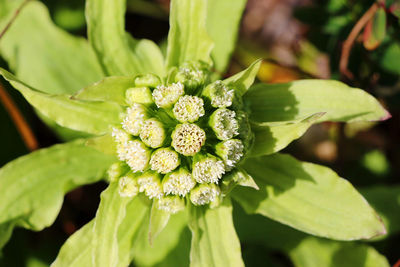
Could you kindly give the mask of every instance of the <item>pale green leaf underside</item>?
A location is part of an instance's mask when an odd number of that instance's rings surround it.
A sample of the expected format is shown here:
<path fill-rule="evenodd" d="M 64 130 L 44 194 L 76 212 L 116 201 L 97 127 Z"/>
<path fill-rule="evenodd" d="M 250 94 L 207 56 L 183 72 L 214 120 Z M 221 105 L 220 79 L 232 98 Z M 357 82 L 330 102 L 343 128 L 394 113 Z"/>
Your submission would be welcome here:
<path fill-rule="evenodd" d="M 126 214 L 126 210 L 128 203 L 133 199 L 120 196 L 118 190 L 118 180 L 110 184 L 106 190 L 102 192 L 100 199 L 100 204 L 94 220 L 92 247 L 92 257 L 94 266 L 98 267 L 105 266 L 119 266 L 119 245 L 118 234 L 119 228 Z"/>
<path fill-rule="evenodd" d="M 150 245 L 148 236 L 149 232 L 150 214 L 148 213 L 145 217 L 138 232 L 133 241 L 133 245 L 132 250 L 134 262 L 138 266 L 189 266 L 190 233 L 187 228 L 187 212 L 185 211 L 170 216 L 170 219 L 162 232 L 153 240 L 152 245 Z"/>
<path fill-rule="evenodd" d="M 76 266 L 93 266 L 92 255 L 92 246 L 94 231 L 93 233 L 94 220 L 87 224 L 71 236 L 63 245 L 56 259 L 51 266 L 53 267 Z M 133 240 L 144 218 L 148 213 L 148 207 L 142 203 L 139 198 L 134 198 L 128 205 L 126 211 L 126 215 L 119 227 L 118 235 L 119 247 L 119 255 L 118 266 L 127 266 L 132 259 L 131 250 Z"/>
<path fill-rule="evenodd" d="M 72 94 L 84 87 L 101 79 L 104 75 L 92 49 L 86 40 L 82 38 L 75 37 L 55 26 L 51 19 L 45 6 L 41 3 L 37 1 L 30 1 L 22 10 L 15 21 L 2 38 L 0 44 L 0 54 L 8 63 L 10 68 L 16 75 L 19 79 L 23 80 L 31 86 L 47 93 L 56 94 Z M 14 13 L 15 8 L 19 5 L 15 5 L 7 14 L 0 15 L 0 28 L 2 29 Z M 0 0 L 0 9 L 5 10 L 7 5 L 14 4 L 15 0 Z"/>
<path fill-rule="evenodd" d="M 288 155 L 276 154 L 274 155 L 248 159 L 243 166 L 255 180 L 260 189 L 256 191 L 242 187 L 235 188 L 232 195 L 244 208 L 249 213 L 258 213 L 310 234 L 340 240 L 368 239 L 385 233 L 385 229 L 380 219 L 375 212 L 349 182 L 341 178 L 329 168 L 310 163 L 300 162 Z"/>
<path fill-rule="evenodd" d="M 345 121 L 349 122 L 360 121 L 374 121 L 387 119 L 390 115 L 379 103 L 377 100 L 363 90 L 349 87 L 341 82 L 330 80 L 301 80 L 283 84 L 258 84 L 250 88 L 244 99 L 251 112 L 250 119 L 255 122 L 266 122 L 289 121 L 298 120 L 319 112 L 327 112 L 319 121 Z"/>
<path fill-rule="evenodd" d="M 107 77 L 98 82 L 87 87 L 83 89 L 78 92 L 73 97 L 77 99 L 84 100 L 92 100 L 112 102 L 118 103 L 120 105 L 127 105 L 125 98 L 125 93 L 127 89 L 134 86 L 133 77 L 119 76 L 114 76 L 110 77 Z"/>
<path fill-rule="evenodd" d="M 101 134 L 106 133 L 110 130 L 110 126 L 120 123 L 120 115 L 123 110 L 120 105 L 111 102 L 89 101 L 73 100 L 67 95 L 50 95 L 36 90 L 28 86 L 22 82 L 13 75 L 5 70 L 0 68 L 0 75 L 10 82 L 12 86 L 22 93 L 26 100 L 34 107 L 39 110 L 42 114 L 58 123 L 60 125 L 71 129 L 94 134 Z"/>
<path fill-rule="evenodd" d="M 365 267 L 391 267 L 385 257 L 377 252 L 374 248 L 364 244 L 341 242 L 311 237 L 307 237 L 300 242 L 297 246 L 289 251 L 289 256 L 296 267 L 319 267 L 323 266 L 338 267 L 352 267 L 356 266 Z"/>
<path fill-rule="evenodd" d="M 255 79 L 257 75 L 262 61 L 260 60 L 256 60 L 258 61 L 253 62 L 248 68 L 224 80 L 224 83 L 228 85 L 232 85 L 241 97 L 242 96 L 243 96 L 254 82 Z"/>
<path fill-rule="evenodd" d="M 201 206 L 191 206 L 190 209 L 189 228 L 191 229 L 192 235 L 191 249 L 190 256 L 191 260 L 190 267 L 200 267 L 207 266 L 220 267 L 229 266 L 233 267 L 238 266 L 244 266 L 241 254 L 240 242 L 236 234 L 232 219 L 232 207 L 229 198 L 225 198 L 224 202 L 219 207 L 212 209 Z"/>
<path fill-rule="evenodd" d="M 212 64 L 211 57 L 211 51 L 214 45 L 207 32 L 206 28 L 207 6 L 207 0 L 171 0 L 170 25 L 170 30 L 168 36 L 167 59 L 167 68 L 179 65 L 186 61 L 199 60 Z"/>
<path fill-rule="evenodd" d="M 151 246 L 157 237 L 164 229 L 169 221 L 170 217 L 171 214 L 165 211 L 158 208 L 158 205 L 156 201 L 153 201 L 153 202 L 150 214 L 149 230 L 148 235 L 148 240 L 150 244 Z"/>
<path fill-rule="evenodd" d="M 95 51 L 106 73 L 111 76 L 126 75 L 134 75 L 152 73 L 162 76 L 164 75 L 164 60 L 160 50 L 156 44 L 149 40 L 135 40 L 129 34 L 125 32 L 125 22 L 126 0 L 88 0 L 86 4 L 86 16 L 88 28 L 88 34 L 89 40 Z"/>
<path fill-rule="evenodd" d="M 212 0 L 208 0 L 207 14 L 207 18 L 206 22 L 207 30 L 212 40 L 214 41 L 215 45 L 212 51 L 211 56 L 214 62 L 214 66 L 217 71 L 221 73 L 225 72 L 235 47 L 239 28 L 240 20 L 247 1 L 245 0 L 217 0 L 219 1 Z"/>
<path fill-rule="evenodd" d="M 109 165 L 113 163 L 113 157 L 107 156 L 91 148 L 86 147 L 83 140 L 59 145 L 44 149 L 39 150 L 10 162 L 0 169 L 0 228 L 3 230 L 5 225 L 14 225 L 37 231 L 41 230 L 53 223 L 61 207 L 65 193 L 81 185 L 92 183 L 101 179 Z"/>
<path fill-rule="evenodd" d="M 300 138 L 314 122 L 320 118 L 323 114 L 319 113 L 312 116 L 299 122 L 297 122 L 279 125 L 265 125 L 261 126 L 253 125 L 252 130 L 255 136 L 255 140 L 253 145 L 249 154 L 250 157 L 254 157 L 264 155 L 268 155 L 280 151 L 288 145 L 294 140 Z"/>

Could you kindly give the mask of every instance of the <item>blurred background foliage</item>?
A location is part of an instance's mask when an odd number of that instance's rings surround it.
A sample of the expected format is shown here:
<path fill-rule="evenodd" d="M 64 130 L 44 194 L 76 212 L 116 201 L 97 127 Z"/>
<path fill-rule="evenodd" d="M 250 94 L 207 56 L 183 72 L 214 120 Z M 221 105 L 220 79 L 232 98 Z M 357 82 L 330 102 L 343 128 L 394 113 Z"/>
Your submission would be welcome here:
<path fill-rule="evenodd" d="M 400 2 L 393 0 L 382 1 L 358 0 L 249 0 L 242 21 L 237 48 L 231 62 L 228 75 L 240 71 L 257 58 L 264 58 L 258 77 L 260 81 L 268 83 L 285 82 L 302 78 L 331 78 L 341 80 L 352 86 L 362 88 L 375 96 L 391 112 L 392 118 L 384 122 L 356 123 L 347 124 L 337 123 L 326 123 L 312 126 L 305 136 L 290 145 L 282 152 L 289 152 L 302 160 L 328 165 L 355 185 L 381 216 L 389 232 L 382 238 L 363 242 L 339 242 L 313 237 L 259 216 L 241 216 L 244 211 L 235 206 L 234 220 L 242 245 L 243 256 L 247 266 L 299 266 L 303 267 L 350 266 L 400 266 L 400 73 Z M 0 258 L 0 266 L 48 266 L 55 257 L 62 243 L 75 231 L 93 217 L 99 201 L 99 194 L 106 187 L 103 182 L 78 189 L 66 195 L 62 210 L 55 224 L 42 232 L 34 233 L 18 228 L 4 250 L 5 257 Z M 168 0 L 127 0 L 126 29 L 136 37 L 152 39 L 163 46 L 168 30 Z M 13 159 L 28 152 L 32 147 L 27 146 L 26 137 L 22 137 L 16 126 L 21 123 L 20 118 L 11 118 L 2 93 L 0 109 L 0 143 L 1 147 L 0 166 Z M 42 0 L 48 8 L 55 24 L 72 34 L 86 36 L 84 9 L 85 0 Z M 35 114 L 32 108 L 4 80 L 0 80 L 3 90 L 14 102 L 13 108 L 21 112 L 40 148 L 62 141 Z M 7 68 L 7 62 L 0 57 L 0 66 Z M 347 55 L 343 55 L 346 45 L 350 48 Z M 248 227 L 251 222 L 259 227 Z M 349 63 L 342 67 L 347 58 Z"/>

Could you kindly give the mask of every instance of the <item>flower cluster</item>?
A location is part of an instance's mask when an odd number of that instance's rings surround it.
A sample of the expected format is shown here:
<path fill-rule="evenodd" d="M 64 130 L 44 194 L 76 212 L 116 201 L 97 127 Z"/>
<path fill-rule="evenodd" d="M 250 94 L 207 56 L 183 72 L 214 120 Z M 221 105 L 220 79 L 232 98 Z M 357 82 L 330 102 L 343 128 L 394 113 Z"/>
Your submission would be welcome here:
<path fill-rule="evenodd" d="M 236 95 L 233 87 L 220 80 L 212 82 L 207 66 L 199 62 L 189 62 L 173 70 L 164 81 L 152 74 L 138 76 L 134 80 L 134 86 L 126 91 L 126 101 L 129 105 L 120 128 L 114 128 L 112 134 L 117 145 L 118 158 L 122 161 L 110 169 L 111 176 L 119 179 L 120 196 L 131 197 L 141 192 L 151 199 L 156 199 L 158 208 L 174 214 L 185 207 L 185 201 L 190 201 L 195 205 L 217 205 L 222 197 L 221 182 L 226 174 L 234 169 L 243 158 L 251 143 L 251 133 L 240 97 Z"/>

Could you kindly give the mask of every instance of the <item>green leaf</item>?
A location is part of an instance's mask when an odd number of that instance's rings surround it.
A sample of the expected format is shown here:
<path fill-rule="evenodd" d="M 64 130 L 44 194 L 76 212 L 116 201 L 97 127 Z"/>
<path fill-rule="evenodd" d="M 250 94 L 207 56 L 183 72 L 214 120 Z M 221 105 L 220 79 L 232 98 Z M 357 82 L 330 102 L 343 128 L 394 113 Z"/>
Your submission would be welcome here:
<path fill-rule="evenodd" d="M 149 230 L 148 237 L 150 245 L 152 245 L 157 236 L 163 231 L 167 224 L 170 218 L 171 214 L 165 211 L 159 209 L 158 206 L 157 201 L 153 201 L 153 202 L 150 215 Z"/>
<path fill-rule="evenodd" d="M 93 266 L 119 266 L 119 256 L 120 258 L 119 250 L 120 240 L 118 240 L 118 234 L 119 228 L 126 214 L 126 210 L 128 203 L 133 199 L 126 197 L 120 197 L 118 190 L 118 181 L 116 181 L 111 183 L 105 191 L 101 195 L 100 205 L 95 216 L 93 230 L 92 250 Z"/>
<path fill-rule="evenodd" d="M 330 80 L 300 80 L 284 84 L 258 84 L 250 88 L 244 97 L 245 102 L 251 110 L 250 119 L 255 122 L 266 122 L 291 121 L 301 119 L 322 112 L 327 112 L 320 121 L 348 121 L 346 122 L 385 120 L 391 116 L 379 103 L 376 99 L 364 91 L 359 89 L 349 87 L 341 82 Z"/>
<path fill-rule="evenodd" d="M 4 247 L 11 237 L 14 226 L 15 226 L 13 222 L 9 223 L 6 223 L 0 224 L 0 259 L 2 256 L 1 249 Z"/>
<path fill-rule="evenodd" d="M 390 266 L 386 258 L 378 252 L 372 247 L 362 244 L 357 243 L 341 242 L 311 237 L 307 237 L 299 243 L 296 247 L 289 251 L 289 255 L 291 259 L 296 267 L 319 267 L 323 266 L 338 267 L 352 267 L 356 266 L 363 267 L 374 267 L 378 266 L 383 267 L 390 267 Z"/>
<path fill-rule="evenodd" d="M 83 140 L 80 141 L 58 145 L 48 148 L 39 150 L 10 162 L 0 169 L 0 228 L 4 229 L 5 225 L 14 225 L 37 231 L 41 230 L 53 223 L 61 207 L 65 193 L 79 186 L 95 182 L 102 178 L 106 170 L 114 161 L 112 157 L 107 156 L 91 148 L 85 146 Z"/>
<path fill-rule="evenodd" d="M 241 17 L 247 1 L 245 0 L 238 0 L 234 1 L 228 0 L 209 0 L 208 2 L 206 23 L 207 31 L 214 42 L 215 46 L 212 51 L 211 56 L 214 62 L 215 69 L 220 73 L 224 73 L 230 61 L 231 56 L 235 48 Z"/>
<path fill-rule="evenodd" d="M 314 115 L 299 122 L 277 125 L 252 125 L 252 130 L 255 136 L 254 144 L 248 154 L 252 157 L 271 154 L 280 151 L 288 145 L 294 140 L 300 138 L 308 129 L 314 122 L 324 115 L 324 113 L 318 113 Z"/>
<path fill-rule="evenodd" d="M 58 123 L 60 125 L 74 130 L 83 131 L 88 133 L 99 134 L 108 133 L 110 126 L 120 123 L 120 115 L 123 110 L 119 105 L 115 103 L 95 101 L 89 101 L 73 100 L 67 95 L 50 95 L 36 90 L 28 86 L 19 80 L 13 75 L 5 70 L 0 68 L 0 75 L 10 82 L 13 87 L 20 91 L 30 104 L 39 110 L 42 114 Z"/>
<path fill-rule="evenodd" d="M 233 189 L 235 187 L 238 185 L 249 187 L 250 187 L 256 190 L 259 190 L 259 188 L 252 177 L 243 169 L 239 167 L 237 167 L 226 175 L 224 176 L 222 181 L 220 185 L 221 186 L 221 190 L 224 195 L 228 195 Z"/>
<path fill-rule="evenodd" d="M 117 151 L 116 147 L 117 145 L 114 140 L 114 139 L 111 134 L 105 134 L 105 135 L 88 138 L 86 142 L 86 145 L 95 149 L 105 154 L 114 156 L 117 155 Z"/>
<path fill-rule="evenodd" d="M 211 56 L 211 51 L 214 45 L 207 32 L 206 28 L 207 6 L 208 1 L 202 0 L 193 0 L 189 1 L 185 0 L 171 0 L 170 25 L 170 30 L 168 36 L 167 61 L 167 67 L 170 68 L 174 66 L 178 66 L 186 61 L 199 60 L 212 64 Z"/>
<path fill-rule="evenodd" d="M 171 215 L 170 219 L 164 230 L 153 241 L 151 246 L 148 239 L 150 216 L 149 212 L 143 221 L 139 230 L 133 241 L 133 245 L 132 249 L 134 262 L 138 266 L 189 266 L 190 233 L 187 228 L 187 213 L 186 211 Z"/>
<path fill-rule="evenodd" d="M 400 44 L 398 43 L 392 43 L 384 50 L 383 54 L 379 59 L 380 64 L 383 68 L 392 73 L 398 75 L 400 75 Z"/>
<path fill-rule="evenodd" d="M 376 186 L 365 188 L 360 190 L 363 195 L 371 205 L 378 213 L 382 219 L 388 232 L 387 235 L 396 234 L 400 232 L 400 186 L 396 186 Z"/>
<path fill-rule="evenodd" d="M 232 219 L 232 207 L 229 198 L 225 198 L 224 202 L 219 207 L 212 209 L 202 206 L 190 206 L 190 210 L 189 227 L 192 233 L 192 239 L 190 256 L 191 260 L 190 266 L 194 267 L 211 266 L 219 267 L 220 266 L 244 266 L 244 265 L 241 255 L 240 243 L 235 231 Z"/>
<path fill-rule="evenodd" d="M 234 199 L 238 201 L 248 213 L 258 213 L 310 234 L 340 240 L 368 239 L 385 233 L 386 231 L 380 219 L 375 212 L 349 182 L 341 178 L 334 172 L 328 168 L 314 164 L 297 161 L 289 155 L 275 154 L 275 155 L 251 158 L 245 162 L 243 166 L 249 174 L 253 176 L 260 189 L 257 191 L 237 186 L 232 193 Z"/>
<path fill-rule="evenodd" d="M 53 94 L 74 93 L 84 87 L 101 79 L 104 75 L 92 49 L 86 40 L 82 38 L 75 37 L 55 26 L 51 20 L 46 7 L 38 1 L 30 1 L 22 10 L 15 21 L 2 38 L 0 44 L 0 54 L 8 63 L 10 68 L 16 75 L 19 79 L 23 80 L 31 86 L 44 92 Z M 13 4 L 14 8 L 10 9 L 6 14 L 0 15 L 0 28 L 2 29 L 14 13 L 17 6 L 14 6 L 15 0 L 0 0 L 0 9 L 9 5 Z"/>
<path fill-rule="evenodd" d="M 77 99 L 84 100 L 92 100 L 112 102 L 118 103 L 120 105 L 127 105 L 125 98 L 125 94 L 126 90 L 134 85 L 133 81 L 133 77 L 117 76 L 113 76 L 111 77 L 107 77 L 98 82 L 83 89 L 78 92 L 73 97 Z"/>
<path fill-rule="evenodd" d="M 68 239 L 63 245 L 60 251 L 55 260 L 51 265 L 51 267 L 77 266 L 92 266 L 92 246 L 93 230 L 94 220 L 92 220 L 72 235 Z"/>
<path fill-rule="evenodd" d="M 62 247 L 56 259 L 51 266 L 53 267 L 74 266 L 92 266 L 92 246 L 94 233 L 93 228 L 94 224 L 94 219 L 71 236 Z M 126 211 L 126 215 L 119 227 L 118 233 L 119 251 L 119 257 L 118 266 L 126 266 L 132 261 L 132 251 L 131 253 L 132 244 L 139 228 L 142 224 L 143 220 L 148 213 L 148 207 L 142 203 L 142 201 L 138 198 L 134 198 L 128 205 Z"/>
<path fill-rule="evenodd" d="M 258 60 L 254 62 L 253 62 L 248 68 L 224 80 L 224 82 L 228 85 L 232 85 L 241 96 L 243 96 L 254 82 L 255 79 L 259 70 L 262 60 Z"/>
<path fill-rule="evenodd" d="M 110 76 L 114 76 L 123 75 L 127 76 L 140 74 L 153 73 L 164 77 L 164 60 L 160 50 L 156 44 L 149 40 L 135 40 L 129 34 L 125 32 L 125 20 L 126 0 L 116 0 L 112 1 L 106 0 L 88 0 L 86 4 L 86 16 L 88 28 L 88 37 L 106 73 Z"/>

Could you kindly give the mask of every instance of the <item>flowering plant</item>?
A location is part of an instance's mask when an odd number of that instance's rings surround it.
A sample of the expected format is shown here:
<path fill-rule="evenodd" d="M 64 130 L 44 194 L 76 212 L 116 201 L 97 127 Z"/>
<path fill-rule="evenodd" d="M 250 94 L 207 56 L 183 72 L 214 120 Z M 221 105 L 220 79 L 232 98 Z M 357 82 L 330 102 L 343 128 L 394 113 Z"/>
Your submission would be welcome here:
<path fill-rule="evenodd" d="M 0 45 L 2 54 L 17 75 L 0 68 L 0 74 L 16 88 L 46 121 L 54 121 L 57 128 L 66 127 L 82 138 L 34 152 L 9 163 L 0 170 L 0 229 L 3 233 L 0 244 L 5 244 L 15 226 L 39 231 L 53 222 L 61 206 L 64 193 L 81 185 L 104 179 L 110 184 L 103 193 L 95 218 L 67 240 L 52 266 L 128 266 L 132 260 L 138 265 L 149 266 L 161 262 L 176 266 L 188 264 L 172 251 L 187 241 L 186 226 L 191 230 L 190 266 L 243 266 L 240 245 L 232 219 L 232 198 L 248 213 L 257 213 L 307 233 L 337 240 L 368 239 L 385 233 L 385 228 L 377 214 L 351 184 L 326 167 L 299 161 L 290 156 L 278 152 L 303 134 L 312 124 L 327 121 L 369 121 L 384 120 L 390 116 L 378 101 L 364 91 L 331 80 L 304 80 L 283 84 L 253 84 L 261 62 L 255 62 L 243 71 L 225 79 L 220 76 L 225 71 L 235 44 L 237 27 L 246 1 L 173 0 L 171 4 L 170 27 L 166 57 L 152 41 L 134 39 L 124 32 L 125 1 L 88 0 L 86 7 L 89 44 L 50 26 L 44 6 L 35 0 L 28 3 Z M 18 54 L 14 52 L 17 28 L 26 25 L 27 21 L 41 25 L 55 37 L 44 42 L 47 47 L 56 44 L 59 50 L 61 61 L 31 69 L 19 64 L 24 54 L 34 58 L 33 48 L 22 44 Z M 11 11 L 16 2 L 3 0 L 0 4 Z M 43 69 L 47 69 L 47 74 L 36 75 Z"/>

